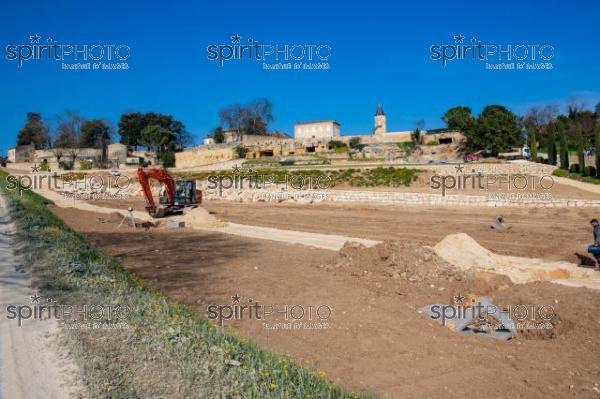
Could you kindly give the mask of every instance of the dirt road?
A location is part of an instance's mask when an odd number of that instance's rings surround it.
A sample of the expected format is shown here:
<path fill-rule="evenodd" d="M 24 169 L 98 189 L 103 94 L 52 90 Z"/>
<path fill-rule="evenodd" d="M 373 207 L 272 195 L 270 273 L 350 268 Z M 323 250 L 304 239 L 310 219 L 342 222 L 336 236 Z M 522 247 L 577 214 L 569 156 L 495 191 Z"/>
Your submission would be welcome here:
<path fill-rule="evenodd" d="M 58 325 L 55 320 L 25 320 L 20 327 L 16 319 L 8 319 L 15 314 L 6 308 L 11 305 L 34 307 L 42 298 L 31 299 L 37 293 L 29 287 L 31 282 L 28 274 L 16 270 L 18 263 L 14 256 L 11 238 L 15 228 L 8 216 L 4 198 L 0 196 L 0 301 L 2 314 L 0 320 L 0 399 L 21 399 L 44 398 L 61 399 L 75 397 L 80 394 L 76 381 L 77 374 L 76 367 L 60 352 L 56 339 Z M 23 310 L 22 314 L 26 315 L 27 311 Z"/>

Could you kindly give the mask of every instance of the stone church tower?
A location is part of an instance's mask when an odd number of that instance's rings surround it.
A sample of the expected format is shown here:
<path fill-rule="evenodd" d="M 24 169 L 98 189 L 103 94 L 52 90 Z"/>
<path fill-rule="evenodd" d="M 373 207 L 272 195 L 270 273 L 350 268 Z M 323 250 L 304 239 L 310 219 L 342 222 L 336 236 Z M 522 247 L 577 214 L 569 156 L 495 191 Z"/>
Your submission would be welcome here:
<path fill-rule="evenodd" d="M 379 104 L 376 112 L 374 118 L 375 125 L 373 131 L 374 135 L 380 135 L 385 134 L 387 130 L 386 127 L 386 117 L 381 104 Z"/>

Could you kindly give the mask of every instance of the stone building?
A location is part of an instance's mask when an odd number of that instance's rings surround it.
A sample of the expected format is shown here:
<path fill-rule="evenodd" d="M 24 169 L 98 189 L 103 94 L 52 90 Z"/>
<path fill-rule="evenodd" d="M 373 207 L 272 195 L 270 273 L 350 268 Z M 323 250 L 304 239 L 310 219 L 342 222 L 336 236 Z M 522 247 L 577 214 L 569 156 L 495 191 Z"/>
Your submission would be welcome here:
<path fill-rule="evenodd" d="M 334 120 L 325 120 L 321 121 L 317 121 L 296 123 L 294 127 L 294 139 L 300 142 L 306 140 L 306 141 L 321 140 L 340 140 L 340 124 Z"/>
<path fill-rule="evenodd" d="M 25 163 L 34 162 L 35 156 L 35 148 L 33 144 L 28 145 L 23 145 L 17 146 L 13 148 L 8 149 L 8 161 L 14 163 Z"/>

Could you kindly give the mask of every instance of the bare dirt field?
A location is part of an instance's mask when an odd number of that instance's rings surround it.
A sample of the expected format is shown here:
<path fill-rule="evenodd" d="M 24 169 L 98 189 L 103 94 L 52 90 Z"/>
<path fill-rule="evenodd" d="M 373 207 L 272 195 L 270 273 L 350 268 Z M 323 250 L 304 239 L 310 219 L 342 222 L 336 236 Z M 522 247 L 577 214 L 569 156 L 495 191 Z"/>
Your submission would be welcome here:
<path fill-rule="evenodd" d="M 506 207 L 502 208 L 468 207 L 381 206 L 366 204 L 318 204 L 309 206 L 298 204 L 239 203 L 223 201 L 207 201 L 203 206 L 220 219 L 237 223 L 323 233 L 338 234 L 380 240 L 398 240 L 433 245 L 449 234 L 463 232 L 468 234 L 485 247 L 499 254 L 560 260 L 580 263 L 580 256 L 587 256 L 586 247 L 593 239 L 589 220 L 600 217 L 600 209 L 588 208 L 526 208 Z M 490 229 L 490 224 L 497 215 L 502 215 L 510 228 L 502 231 Z"/>
<path fill-rule="evenodd" d="M 337 234 L 379 240 L 400 240 L 433 245 L 449 234 L 463 232 L 468 234 L 485 247 L 499 254 L 543 258 L 549 260 L 562 260 L 575 263 L 590 262 L 586 249 L 592 238 L 589 222 L 592 218 L 600 218 L 600 208 L 585 208 L 449 207 L 404 206 L 361 204 L 323 203 L 310 205 L 290 203 L 240 203 L 229 201 L 205 201 L 202 206 L 222 220 L 236 223 L 328 234 Z M 144 211 L 144 198 L 134 197 L 127 200 L 91 200 L 95 205 L 113 208 L 126 209 L 130 206 L 137 210 Z M 490 224 L 497 215 L 503 215 L 509 229 L 500 231 L 490 229 Z"/>
<path fill-rule="evenodd" d="M 117 227 L 121 218 L 72 209 L 52 208 L 53 212 L 107 253 L 121 260 L 126 267 L 175 300 L 190 306 L 205 316 L 208 304 L 232 304 L 232 295 L 239 294 L 243 303 L 251 299 L 262 304 L 328 305 L 332 310 L 328 329 L 272 329 L 262 321 L 245 319 L 225 323 L 237 334 L 324 371 L 331 380 L 357 391 L 370 390 L 383 397 L 449 397 L 507 397 L 528 398 L 600 396 L 600 319 L 596 314 L 600 304 L 600 292 L 545 283 L 533 283 L 516 286 L 505 278 L 466 274 L 455 271 L 433 253 L 421 247 L 420 243 L 433 244 L 447 234 L 460 231 L 468 233 L 483 245 L 500 253 L 570 260 L 590 239 L 588 220 L 595 212 L 578 209 L 513 209 L 501 211 L 513 227 L 503 232 L 489 231 L 489 220 L 499 212 L 492 209 L 418 208 L 325 205 L 311 206 L 260 204 L 209 203 L 205 206 L 223 220 L 291 229 L 347 234 L 361 237 L 397 240 L 369 248 L 349 246 L 337 252 L 294 245 L 205 232 L 161 228 L 135 229 L 125 226 Z M 502 306 L 524 304 L 554 306 L 555 313 L 550 330 L 520 330 L 516 339 L 506 342 L 454 333 L 418 311 L 419 307 L 435 303 L 452 303 L 456 294 L 471 296 L 489 295 L 494 303 Z"/>

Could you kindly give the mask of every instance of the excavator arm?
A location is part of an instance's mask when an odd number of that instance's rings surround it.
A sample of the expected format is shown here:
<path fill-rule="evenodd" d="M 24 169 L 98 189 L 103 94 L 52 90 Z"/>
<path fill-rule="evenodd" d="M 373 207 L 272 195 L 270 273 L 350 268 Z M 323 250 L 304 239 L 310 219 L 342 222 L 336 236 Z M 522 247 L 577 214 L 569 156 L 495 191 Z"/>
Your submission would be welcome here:
<path fill-rule="evenodd" d="M 152 216 L 156 216 L 159 214 L 159 210 L 153 198 L 149 183 L 149 178 L 154 179 L 164 184 L 166 196 L 167 196 L 168 204 L 172 205 L 175 201 L 175 183 L 173 178 L 163 169 L 149 169 L 145 170 L 142 168 L 138 168 L 137 175 L 145 197 L 147 201 L 146 209 Z"/>

